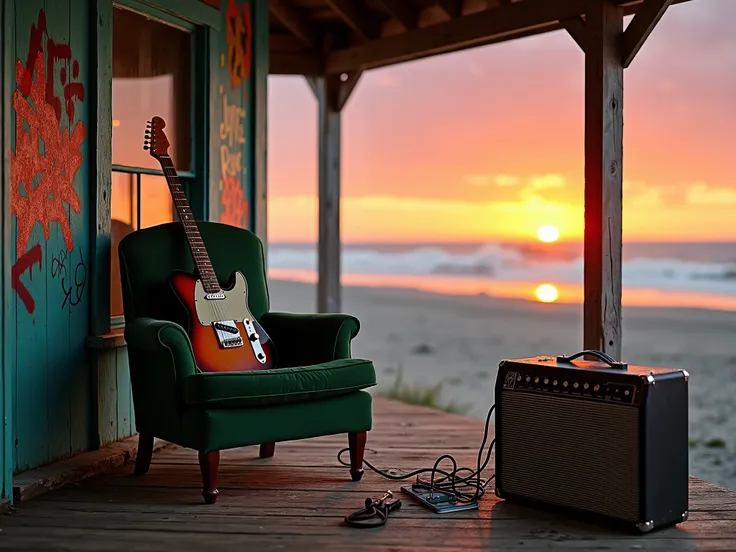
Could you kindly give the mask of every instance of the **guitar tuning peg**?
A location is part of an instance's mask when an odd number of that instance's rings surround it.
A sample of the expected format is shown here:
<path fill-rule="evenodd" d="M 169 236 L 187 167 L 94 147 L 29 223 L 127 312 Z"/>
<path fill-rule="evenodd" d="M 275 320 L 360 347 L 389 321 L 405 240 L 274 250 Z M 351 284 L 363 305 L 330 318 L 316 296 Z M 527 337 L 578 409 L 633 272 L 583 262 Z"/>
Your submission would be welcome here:
<path fill-rule="evenodd" d="M 144 145 L 143 149 L 145 150 L 149 150 L 151 148 L 147 145 Z"/>

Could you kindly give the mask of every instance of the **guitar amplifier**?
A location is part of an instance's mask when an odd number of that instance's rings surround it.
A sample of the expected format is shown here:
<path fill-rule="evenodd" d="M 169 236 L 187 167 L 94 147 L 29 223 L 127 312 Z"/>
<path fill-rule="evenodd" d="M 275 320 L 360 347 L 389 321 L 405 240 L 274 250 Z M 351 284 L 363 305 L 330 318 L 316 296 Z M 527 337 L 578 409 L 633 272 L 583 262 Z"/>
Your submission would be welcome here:
<path fill-rule="evenodd" d="M 686 521 L 688 506 L 688 373 L 682 370 L 629 366 L 597 351 L 584 351 L 573 356 L 543 357 L 505 360 L 500 363 L 495 389 L 496 419 L 495 483 L 497 496 L 511 502 L 550 508 L 636 532 L 644 532 Z M 574 360 L 584 355 L 594 356 L 602 361 Z"/>

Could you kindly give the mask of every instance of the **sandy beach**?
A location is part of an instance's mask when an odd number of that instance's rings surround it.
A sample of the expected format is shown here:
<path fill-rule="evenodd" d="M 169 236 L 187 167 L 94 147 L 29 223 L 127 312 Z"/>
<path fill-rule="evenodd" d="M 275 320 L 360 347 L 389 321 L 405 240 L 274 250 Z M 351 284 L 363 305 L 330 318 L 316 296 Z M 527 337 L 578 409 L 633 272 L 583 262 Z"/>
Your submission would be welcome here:
<path fill-rule="evenodd" d="M 580 350 L 582 343 L 582 311 L 579 305 L 546 304 L 484 296 L 451 296 L 404 289 L 345 287 L 343 293 L 343 311 L 358 316 L 362 328 L 354 343 L 353 356 L 371 359 L 376 367 L 379 384 L 374 392 L 391 389 L 400 370 L 404 383 L 431 386 L 443 382 L 440 403 L 456 402 L 468 406 L 467 415 L 483 419 L 492 402 L 497 365 L 501 359 L 541 355 L 570 354 Z M 736 312 L 689 309 L 624 307 L 624 361 L 634 364 L 687 369 L 690 374 L 690 473 L 715 484 L 736 490 Z M 313 284 L 270 280 L 271 309 L 275 311 L 315 312 L 316 289 Z"/>

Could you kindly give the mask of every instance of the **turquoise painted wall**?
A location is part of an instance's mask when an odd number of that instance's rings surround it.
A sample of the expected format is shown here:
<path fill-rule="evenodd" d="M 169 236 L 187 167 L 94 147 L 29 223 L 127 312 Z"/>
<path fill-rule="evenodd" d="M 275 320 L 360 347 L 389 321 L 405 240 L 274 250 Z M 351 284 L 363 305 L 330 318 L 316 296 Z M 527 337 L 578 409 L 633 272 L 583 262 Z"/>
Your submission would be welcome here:
<path fill-rule="evenodd" d="M 6 115 L 2 126 L 8 139 L 3 142 L 3 223 L 8 232 L 3 241 L 4 256 L 2 345 L 3 371 L 0 412 L 6 411 L 7 437 L 0 460 L 0 491 L 9 493 L 11 472 L 31 468 L 135 434 L 126 349 L 121 347 L 87 350 L 92 306 L 90 286 L 96 275 L 90 254 L 96 238 L 93 222 L 98 180 L 93 171 L 96 154 L 94 87 L 96 72 L 90 36 L 94 18 L 78 17 L 97 7 L 93 0 L 6 0 L 2 57 L 9 62 L 2 66 L 7 95 L 1 96 Z M 207 190 L 209 219 L 254 229 L 255 105 L 265 106 L 265 97 L 256 103 L 256 83 L 267 74 L 268 34 L 255 28 L 257 20 L 267 28 L 267 0 L 221 0 L 219 29 L 208 29 L 209 111 L 207 115 Z M 174 4 L 194 11 L 203 9 L 203 0 L 159 0 L 169 11 Z"/>
<path fill-rule="evenodd" d="M 12 373 L 9 363 L 5 362 L 5 353 L 9 350 L 5 345 L 5 332 L 9 325 L 9 320 L 14 318 L 6 308 L 9 304 L 10 289 L 10 252 L 8 246 L 10 242 L 9 168 L 10 146 L 9 142 L 10 134 L 9 118 L 10 100 L 10 51 L 13 38 L 11 25 L 12 13 L 12 3 L 0 3 L 0 246 L 0 287 L 1 291 L 0 296 L 0 501 L 12 497 L 13 448 L 12 421 Z"/>
<path fill-rule="evenodd" d="M 13 417 L 15 470 L 26 469 L 89 448 L 90 381 L 85 346 L 89 325 L 88 289 L 90 276 L 87 263 L 90 256 L 89 183 L 88 165 L 90 137 L 86 135 L 89 119 L 89 99 L 84 94 L 89 72 L 88 19 L 71 15 L 89 13 L 90 0 L 15 0 L 13 57 L 15 61 L 11 117 L 11 285 L 12 289 L 10 311 L 14 316 L 5 343 L 14 349 L 14 398 Z"/>

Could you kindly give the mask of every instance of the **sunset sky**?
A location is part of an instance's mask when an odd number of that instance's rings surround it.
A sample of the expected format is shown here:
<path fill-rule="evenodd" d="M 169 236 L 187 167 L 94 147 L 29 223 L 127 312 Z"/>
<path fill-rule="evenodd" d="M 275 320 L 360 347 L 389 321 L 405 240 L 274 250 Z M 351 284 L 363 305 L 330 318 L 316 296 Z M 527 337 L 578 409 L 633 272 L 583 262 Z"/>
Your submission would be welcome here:
<path fill-rule="evenodd" d="M 580 239 L 583 228 L 583 116 L 584 56 L 566 32 L 557 32 L 375 70 L 364 74 L 343 115 L 343 237 L 346 242 L 381 241 L 424 242 L 536 239 L 537 228 L 545 223 L 559 227 L 561 239 Z M 625 71 L 624 196 L 624 239 L 634 241 L 736 241 L 736 2 L 732 0 L 696 0 L 670 8 L 630 68 Z M 303 77 L 269 77 L 269 239 L 275 241 L 313 241 L 317 234 L 317 104 Z"/>

